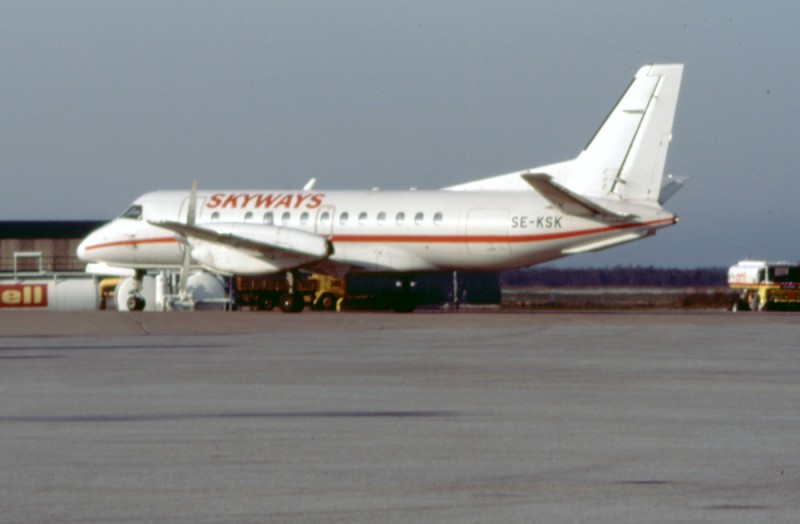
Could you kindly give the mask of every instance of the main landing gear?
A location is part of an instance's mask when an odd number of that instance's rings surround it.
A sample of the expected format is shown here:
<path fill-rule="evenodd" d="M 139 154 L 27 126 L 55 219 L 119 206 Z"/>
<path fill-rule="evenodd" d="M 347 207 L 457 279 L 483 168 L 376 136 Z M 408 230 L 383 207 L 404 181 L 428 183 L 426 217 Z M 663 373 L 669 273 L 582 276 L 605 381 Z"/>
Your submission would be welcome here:
<path fill-rule="evenodd" d="M 303 294 L 295 291 L 295 283 L 299 277 L 299 273 L 296 271 L 290 271 L 286 273 L 286 278 L 288 286 L 288 292 L 284 294 L 279 298 L 278 305 L 283 312 L 288 313 L 301 313 L 305 306 L 305 298 Z"/>
<path fill-rule="evenodd" d="M 416 287 L 416 283 L 408 276 L 402 276 L 395 285 L 399 290 L 395 298 L 393 306 L 394 311 L 398 313 L 412 313 L 416 307 L 416 300 L 411 290 Z"/>

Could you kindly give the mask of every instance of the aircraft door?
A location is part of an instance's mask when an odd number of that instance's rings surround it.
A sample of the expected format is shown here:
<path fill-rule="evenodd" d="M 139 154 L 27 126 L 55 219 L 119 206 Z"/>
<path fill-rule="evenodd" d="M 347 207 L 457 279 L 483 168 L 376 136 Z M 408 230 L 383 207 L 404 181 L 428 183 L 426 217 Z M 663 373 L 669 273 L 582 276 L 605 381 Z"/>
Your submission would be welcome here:
<path fill-rule="evenodd" d="M 510 213 L 508 209 L 471 209 L 468 214 L 466 232 L 467 250 L 471 255 L 486 256 L 506 256 L 510 254 L 508 238 L 510 219 Z"/>
<path fill-rule="evenodd" d="M 315 233 L 321 236 L 328 237 L 332 236 L 332 231 L 335 212 L 334 206 L 324 205 L 319 208 L 315 224 Z"/>

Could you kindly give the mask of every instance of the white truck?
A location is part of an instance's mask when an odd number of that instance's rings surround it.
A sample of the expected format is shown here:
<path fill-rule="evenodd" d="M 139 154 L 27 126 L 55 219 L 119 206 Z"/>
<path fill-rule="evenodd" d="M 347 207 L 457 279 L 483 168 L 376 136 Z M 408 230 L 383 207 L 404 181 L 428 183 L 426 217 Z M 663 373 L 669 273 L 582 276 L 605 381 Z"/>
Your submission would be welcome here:
<path fill-rule="evenodd" d="M 788 262 L 772 262 L 760 260 L 743 260 L 728 269 L 728 281 L 729 287 L 741 291 L 731 306 L 733 311 L 793 310 L 800 310 L 800 264 Z"/>

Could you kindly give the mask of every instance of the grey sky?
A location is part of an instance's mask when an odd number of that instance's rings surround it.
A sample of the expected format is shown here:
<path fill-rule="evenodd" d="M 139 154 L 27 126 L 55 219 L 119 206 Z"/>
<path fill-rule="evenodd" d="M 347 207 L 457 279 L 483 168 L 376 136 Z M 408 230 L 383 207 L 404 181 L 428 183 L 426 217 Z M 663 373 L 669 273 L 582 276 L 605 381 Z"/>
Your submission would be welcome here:
<path fill-rule="evenodd" d="M 736 1 L 611 2 L 451 1 L 119 1 L 4 1 L 0 1 L 0 178 L 3 198 L 0 219 L 107 219 L 119 214 L 139 194 L 156 189 L 188 188 L 194 178 L 202 188 L 299 188 L 313 175 L 320 189 L 438 187 L 571 158 L 580 151 L 640 66 L 651 62 L 681 62 L 686 64 L 667 170 L 691 180 L 666 206 L 680 215 L 681 223 L 648 240 L 600 253 L 567 259 L 572 266 L 629 264 L 685 267 L 729 264 L 745 256 L 799 259 L 797 225 L 800 221 L 798 127 L 800 119 L 799 3 Z"/>

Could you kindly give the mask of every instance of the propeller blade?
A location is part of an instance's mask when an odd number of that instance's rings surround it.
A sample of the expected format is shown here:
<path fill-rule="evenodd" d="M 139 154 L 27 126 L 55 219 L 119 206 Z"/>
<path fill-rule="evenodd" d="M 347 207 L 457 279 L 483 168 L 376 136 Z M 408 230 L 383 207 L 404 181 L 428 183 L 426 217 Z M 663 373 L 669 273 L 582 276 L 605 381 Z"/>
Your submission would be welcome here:
<path fill-rule="evenodd" d="M 191 261 L 191 245 L 187 242 L 185 246 L 183 259 L 179 279 L 179 296 L 182 301 L 186 298 L 186 290 Z M 190 192 L 189 202 L 187 211 L 186 222 L 187 225 L 194 225 L 196 217 L 197 185 L 196 180 L 193 180 Z"/>
<path fill-rule="evenodd" d="M 196 220 L 196 214 L 197 192 L 197 184 L 196 180 L 193 180 L 190 192 L 189 203 L 187 212 L 186 225 L 194 225 Z"/>

